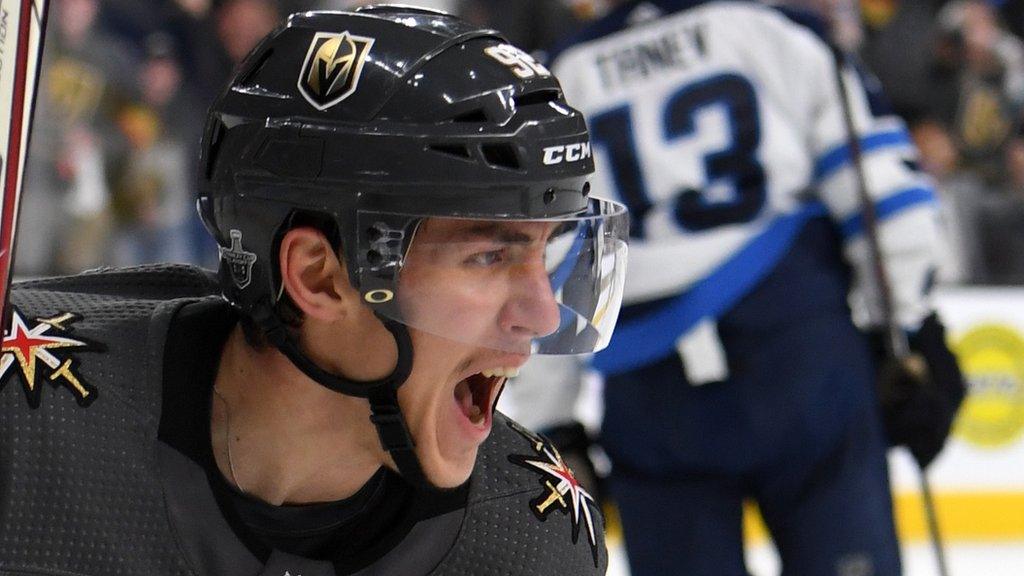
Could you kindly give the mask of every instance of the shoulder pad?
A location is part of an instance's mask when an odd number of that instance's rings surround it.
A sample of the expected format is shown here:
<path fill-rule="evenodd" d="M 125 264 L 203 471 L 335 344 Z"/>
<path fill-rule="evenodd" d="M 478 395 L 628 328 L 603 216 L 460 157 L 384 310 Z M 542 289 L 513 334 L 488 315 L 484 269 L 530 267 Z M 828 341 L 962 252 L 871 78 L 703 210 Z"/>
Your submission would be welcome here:
<path fill-rule="evenodd" d="M 121 296 L 127 299 L 152 299 L 161 300 L 184 297 L 200 297 L 216 294 L 219 290 L 215 275 L 211 272 L 194 266 L 175 264 L 160 264 L 123 268 L 101 268 L 87 271 L 76 275 L 50 278 L 15 283 L 14 290 L 39 290 Z"/>

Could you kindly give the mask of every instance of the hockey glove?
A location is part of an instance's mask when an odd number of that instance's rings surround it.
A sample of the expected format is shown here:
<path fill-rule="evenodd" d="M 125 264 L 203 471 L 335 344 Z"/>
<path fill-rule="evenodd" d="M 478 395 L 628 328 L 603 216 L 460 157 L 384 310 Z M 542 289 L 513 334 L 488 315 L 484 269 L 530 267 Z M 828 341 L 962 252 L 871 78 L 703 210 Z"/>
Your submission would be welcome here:
<path fill-rule="evenodd" d="M 890 446 L 905 445 L 923 470 L 936 458 L 944 445 L 959 408 L 963 401 L 966 389 L 964 380 L 956 360 L 946 343 L 944 328 L 936 315 L 932 314 L 926 318 L 920 329 L 909 338 L 912 355 L 902 361 L 887 355 L 881 367 L 879 379 L 879 395 L 883 421 Z"/>
<path fill-rule="evenodd" d="M 598 503 L 602 503 L 602 488 L 603 480 L 597 472 L 589 454 L 590 447 L 594 444 L 583 425 L 577 422 L 573 422 L 545 429 L 540 433 L 554 445 L 580 484 Z"/>

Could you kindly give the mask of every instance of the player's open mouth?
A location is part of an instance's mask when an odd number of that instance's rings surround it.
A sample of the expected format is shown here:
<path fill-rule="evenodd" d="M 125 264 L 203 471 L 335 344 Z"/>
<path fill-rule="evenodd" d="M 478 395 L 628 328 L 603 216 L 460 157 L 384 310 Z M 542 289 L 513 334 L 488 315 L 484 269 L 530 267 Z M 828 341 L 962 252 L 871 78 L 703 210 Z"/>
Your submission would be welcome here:
<path fill-rule="evenodd" d="M 455 388 L 454 394 L 456 402 L 464 415 L 473 425 L 481 427 L 489 426 L 494 405 L 497 400 L 497 396 L 507 379 L 518 375 L 518 368 L 497 368 L 486 370 L 468 377 L 459 382 Z"/>

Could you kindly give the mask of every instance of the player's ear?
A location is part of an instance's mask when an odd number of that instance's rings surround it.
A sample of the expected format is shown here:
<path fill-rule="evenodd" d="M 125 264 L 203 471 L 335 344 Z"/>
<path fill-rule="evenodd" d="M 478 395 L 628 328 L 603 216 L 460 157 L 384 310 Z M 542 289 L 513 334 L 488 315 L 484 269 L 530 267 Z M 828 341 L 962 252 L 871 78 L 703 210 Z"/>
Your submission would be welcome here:
<path fill-rule="evenodd" d="M 358 301 L 358 293 L 350 286 L 344 266 L 329 241 L 322 232 L 312 227 L 296 227 L 286 232 L 281 242 L 279 253 L 279 265 L 284 289 L 295 304 L 306 316 L 326 321 L 336 320 L 345 315 L 347 309 L 354 301 Z"/>

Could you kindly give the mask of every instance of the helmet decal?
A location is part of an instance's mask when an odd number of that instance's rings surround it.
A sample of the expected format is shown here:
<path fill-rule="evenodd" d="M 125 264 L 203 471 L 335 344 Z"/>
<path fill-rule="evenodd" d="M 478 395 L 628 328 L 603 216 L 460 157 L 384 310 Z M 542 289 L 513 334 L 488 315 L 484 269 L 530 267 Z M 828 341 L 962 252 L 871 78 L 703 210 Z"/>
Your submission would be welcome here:
<path fill-rule="evenodd" d="M 245 251 L 242 246 L 242 231 L 233 228 L 230 232 L 231 244 L 230 248 L 219 247 L 219 258 L 228 264 L 232 280 L 238 289 L 243 289 L 251 283 L 252 277 L 252 268 L 257 259 L 257 255 L 252 252 Z"/>
<path fill-rule="evenodd" d="M 516 76 L 522 79 L 529 79 L 535 77 L 550 77 L 551 73 L 547 68 L 538 62 L 531 56 L 522 50 L 509 44 L 500 44 L 484 49 L 485 53 L 499 62 L 509 67 Z"/>
<path fill-rule="evenodd" d="M 394 292 L 386 289 L 378 289 L 368 292 L 364 297 L 365 301 L 372 304 L 382 304 L 391 301 L 394 297 Z"/>
<path fill-rule="evenodd" d="M 547 166 L 556 165 L 566 162 L 570 163 L 577 162 L 592 158 L 592 147 L 589 141 L 570 144 L 547 147 L 543 148 L 543 164 Z"/>
<path fill-rule="evenodd" d="M 339 33 L 316 33 L 310 45 L 298 81 L 299 91 L 310 104 L 317 109 L 323 111 L 339 103 L 356 91 L 365 60 L 375 40 L 369 37 L 355 36 L 346 31 Z"/>

